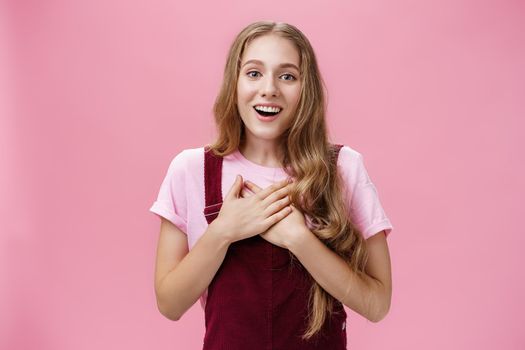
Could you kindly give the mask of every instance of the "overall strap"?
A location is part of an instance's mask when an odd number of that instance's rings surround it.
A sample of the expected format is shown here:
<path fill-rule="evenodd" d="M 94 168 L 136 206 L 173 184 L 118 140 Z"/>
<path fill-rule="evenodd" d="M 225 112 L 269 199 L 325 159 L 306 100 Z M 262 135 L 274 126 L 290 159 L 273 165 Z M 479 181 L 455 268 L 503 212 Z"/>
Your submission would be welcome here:
<path fill-rule="evenodd" d="M 211 150 L 207 144 L 204 148 L 204 176 L 205 198 L 205 215 L 208 223 L 211 223 L 217 216 L 223 201 L 222 194 L 222 164 L 223 158 L 215 155 Z"/>

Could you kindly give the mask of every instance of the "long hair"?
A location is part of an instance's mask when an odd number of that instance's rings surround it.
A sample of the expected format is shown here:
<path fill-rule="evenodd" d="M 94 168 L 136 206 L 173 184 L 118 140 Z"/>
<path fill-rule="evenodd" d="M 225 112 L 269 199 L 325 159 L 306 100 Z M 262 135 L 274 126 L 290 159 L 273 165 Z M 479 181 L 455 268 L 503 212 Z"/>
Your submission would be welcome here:
<path fill-rule="evenodd" d="M 334 149 L 328 139 L 325 121 L 325 85 L 321 77 L 313 49 L 309 41 L 299 29 L 292 25 L 280 22 L 260 21 L 248 25 L 237 35 L 230 48 L 227 58 L 222 85 L 215 102 L 213 109 L 218 135 L 214 143 L 209 145 L 212 152 L 219 156 L 226 156 L 239 148 L 245 138 L 244 126 L 237 108 L 237 85 L 242 55 L 248 44 L 255 38 L 268 34 L 276 34 L 293 42 L 300 53 L 301 87 L 300 96 L 290 128 L 285 131 L 279 141 L 283 151 L 283 167 L 287 174 L 296 179 L 290 193 L 291 203 L 309 216 L 314 227 L 312 231 L 326 246 L 343 258 L 348 265 L 358 276 L 363 277 L 368 255 L 364 238 L 350 220 L 344 198 L 344 183 L 338 171 Z M 328 293 L 308 274 L 312 282 L 312 286 L 309 292 L 309 323 L 303 339 L 309 339 L 321 330 L 328 315 L 334 312 L 334 298 Z M 370 297 L 365 302 L 370 308 Z"/>

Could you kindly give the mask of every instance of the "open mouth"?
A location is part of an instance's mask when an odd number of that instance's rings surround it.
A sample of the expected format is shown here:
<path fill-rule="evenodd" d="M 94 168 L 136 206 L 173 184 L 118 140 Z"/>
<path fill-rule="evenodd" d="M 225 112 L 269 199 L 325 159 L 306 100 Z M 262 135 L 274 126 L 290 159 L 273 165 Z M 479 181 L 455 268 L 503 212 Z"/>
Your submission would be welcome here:
<path fill-rule="evenodd" d="M 273 108 L 262 108 L 258 106 L 255 106 L 253 107 L 258 114 L 264 117 L 270 117 L 275 116 L 281 112 L 282 110 L 282 108 L 277 108 L 279 107 Z"/>

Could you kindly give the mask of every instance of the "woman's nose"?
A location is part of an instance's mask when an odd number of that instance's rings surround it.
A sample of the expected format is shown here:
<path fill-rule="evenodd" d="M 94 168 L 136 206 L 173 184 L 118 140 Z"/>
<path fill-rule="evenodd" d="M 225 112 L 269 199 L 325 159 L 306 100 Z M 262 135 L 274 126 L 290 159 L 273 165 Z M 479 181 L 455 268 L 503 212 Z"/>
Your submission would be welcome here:
<path fill-rule="evenodd" d="M 277 84 L 275 82 L 273 77 L 270 76 L 265 79 L 264 80 L 262 85 L 261 90 L 262 95 L 277 95 L 279 92 Z"/>

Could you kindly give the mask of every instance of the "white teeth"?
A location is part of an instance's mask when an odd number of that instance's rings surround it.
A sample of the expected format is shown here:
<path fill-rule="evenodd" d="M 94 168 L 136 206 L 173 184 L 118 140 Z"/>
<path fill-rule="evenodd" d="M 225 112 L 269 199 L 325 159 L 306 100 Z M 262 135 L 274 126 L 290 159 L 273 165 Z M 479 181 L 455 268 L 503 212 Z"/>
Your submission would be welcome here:
<path fill-rule="evenodd" d="M 276 107 L 260 106 L 255 106 L 255 109 L 258 110 L 266 112 L 280 112 L 281 108 Z"/>

